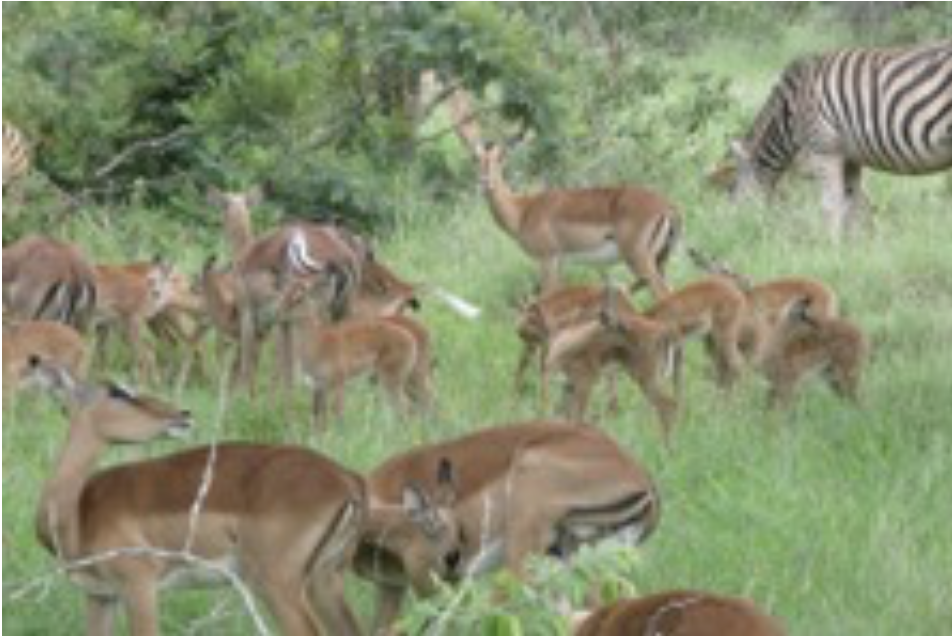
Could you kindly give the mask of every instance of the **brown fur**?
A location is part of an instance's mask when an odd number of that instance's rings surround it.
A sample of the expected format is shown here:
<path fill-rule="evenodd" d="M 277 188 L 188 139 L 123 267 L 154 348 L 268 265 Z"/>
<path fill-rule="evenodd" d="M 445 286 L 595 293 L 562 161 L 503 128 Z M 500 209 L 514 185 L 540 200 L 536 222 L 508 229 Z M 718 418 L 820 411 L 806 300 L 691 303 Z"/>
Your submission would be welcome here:
<path fill-rule="evenodd" d="M 4 397 L 11 395 L 19 389 L 31 357 L 36 356 L 49 361 L 65 369 L 74 377 L 81 378 L 85 376 L 88 351 L 82 336 L 74 329 L 62 323 L 47 321 L 29 321 L 3 325 L 3 345 L 2 349 Z"/>
<path fill-rule="evenodd" d="M 730 388 L 739 378 L 743 365 L 743 360 L 739 347 L 743 329 L 747 321 L 748 307 L 745 296 L 729 281 L 721 277 L 710 277 L 687 285 L 659 301 L 644 313 L 647 317 L 664 322 L 676 329 L 682 339 L 697 336 L 704 337 L 709 355 L 715 366 L 717 382 L 721 387 Z M 675 374 L 676 385 L 680 388 L 680 363 Z"/>
<path fill-rule="evenodd" d="M 21 239 L 3 249 L 3 306 L 13 317 L 24 320 L 52 320 L 66 323 L 83 331 L 96 305 L 95 273 L 92 265 L 80 249 L 69 243 L 48 237 L 32 235 Z"/>
<path fill-rule="evenodd" d="M 502 540 L 502 564 L 520 573 L 527 557 L 557 551 L 566 559 L 579 547 L 573 538 L 553 535 L 554 530 L 595 510 L 609 510 L 620 502 L 639 502 L 638 515 L 627 520 L 638 528 L 636 541 L 643 541 L 656 527 L 660 510 L 657 492 L 645 469 L 607 435 L 596 428 L 574 424 L 535 421 L 487 428 L 450 441 L 418 447 L 387 460 L 369 475 L 369 487 L 374 497 L 384 502 L 399 502 L 399 483 L 413 482 L 432 492 L 438 487 L 437 476 L 443 463 L 452 466 L 455 497 L 452 510 L 464 538 L 461 573 L 467 572 L 482 549 L 481 538 Z M 397 613 L 409 580 L 390 579 L 378 587 L 378 628 L 389 626 Z M 435 570 L 435 564 L 411 563 L 413 570 Z"/>
<path fill-rule="evenodd" d="M 618 601 L 594 611 L 575 632 L 575 636 L 632 636 L 636 635 L 667 636 L 784 636 L 786 632 L 776 620 L 766 615 L 747 599 L 735 598 L 694 591 L 673 591 L 650 595 L 644 598 Z"/>
<path fill-rule="evenodd" d="M 843 318 L 829 318 L 813 321 L 791 328 L 763 362 L 760 367 L 770 383 L 769 406 L 784 407 L 791 405 L 798 386 L 809 374 L 820 373 L 831 388 L 841 397 L 858 404 L 860 400 L 859 387 L 862 373 L 868 357 L 868 342 L 860 327 Z"/>

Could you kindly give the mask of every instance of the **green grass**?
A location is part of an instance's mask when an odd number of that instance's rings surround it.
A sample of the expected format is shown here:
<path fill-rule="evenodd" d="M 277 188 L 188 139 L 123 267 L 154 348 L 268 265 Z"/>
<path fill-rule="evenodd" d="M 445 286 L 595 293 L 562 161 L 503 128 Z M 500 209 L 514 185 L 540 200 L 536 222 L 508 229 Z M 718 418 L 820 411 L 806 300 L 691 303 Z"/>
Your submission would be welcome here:
<path fill-rule="evenodd" d="M 871 177 L 870 193 L 878 208 L 876 233 L 834 248 L 826 241 L 814 186 L 796 187 L 780 209 L 738 208 L 698 188 L 694 174 L 683 182 L 660 184 L 686 212 L 688 241 L 704 246 L 758 279 L 787 273 L 815 276 L 830 282 L 840 294 L 847 314 L 868 330 L 875 349 L 863 389 L 864 407 L 856 410 L 840 402 L 818 383 L 809 383 L 791 413 L 765 413 L 763 383 L 750 376 L 729 400 L 715 392 L 697 346 L 689 354 L 687 393 L 672 452 L 664 452 L 652 414 L 633 387 L 624 387 L 621 415 L 598 422 L 651 469 L 665 498 L 659 533 L 645 546 L 633 585 L 643 592 L 687 586 L 752 597 L 786 623 L 793 636 L 931 636 L 948 632 L 952 619 L 952 383 L 949 378 L 952 343 L 952 232 L 948 180 Z M 513 399 L 509 389 L 519 347 L 513 328 L 514 304 L 532 288 L 535 270 L 493 223 L 482 201 L 472 196 L 447 209 L 407 211 L 408 222 L 379 248 L 382 258 L 411 280 L 445 286 L 485 308 L 480 322 L 465 322 L 430 300 L 421 315 L 434 333 L 437 361 L 438 414 L 428 421 L 399 421 L 367 387 L 350 394 L 346 416 L 324 438 L 315 438 L 308 427 L 307 398 L 301 388 L 282 417 L 269 405 L 234 399 L 222 423 L 221 437 L 302 443 L 328 453 L 346 465 L 362 470 L 417 442 L 446 438 L 482 426 L 534 417 L 531 403 Z M 62 414 L 47 402 L 28 395 L 3 408 L 3 611 L 11 634 L 75 634 L 83 621 L 81 595 L 65 578 L 54 574 L 53 562 L 33 537 L 34 504 L 66 430 Z M 236 595 L 220 591 L 173 593 L 163 597 L 165 633 L 252 634 Z M 197 415 L 196 444 L 213 438 L 217 407 L 215 383 L 190 385 L 179 399 Z M 84 221 L 73 222 L 66 232 L 105 259 L 126 255 L 119 216 L 112 235 Z M 162 443 L 150 447 L 112 452 L 110 463 L 175 451 L 182 443 Z M 676 284 L 697 276 L 680 252 L 670 268 Z M 369 587 L 355 580 L 351 594 L 364 614 L 369 608 Z M 204 256 L 197 247 L 177 256 L 194 267 Z M 593 280 L 592 273 L 572 270 L 572 277 Z M 737 64 L 752 62 L 737 52 Z"/>

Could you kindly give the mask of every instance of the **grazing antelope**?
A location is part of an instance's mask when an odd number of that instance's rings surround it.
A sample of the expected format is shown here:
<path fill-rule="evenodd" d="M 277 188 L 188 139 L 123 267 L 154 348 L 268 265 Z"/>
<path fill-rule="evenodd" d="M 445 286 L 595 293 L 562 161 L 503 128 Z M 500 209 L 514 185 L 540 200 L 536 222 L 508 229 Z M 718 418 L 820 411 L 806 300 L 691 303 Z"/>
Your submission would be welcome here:
<path fill-rule="evenodd" d="M 420 305 L 416 287 L 398 277 L 392 270 L 371 254 L 365 263 L 360 282 L 350 301 L 347 313 L 348 317 L 366 318 L 399 315 L 409 310 L 418 310 Z"/>
<path fill-rule="evenodd" d="M 859 385 L 864 365 L 868 357 L 869 344 L 866 337 L 857 325 L 843 318 L 814 319 L 801 317 L 796 325 L 787 328 L 779 343 L 771 348 L 766 357 L 760 364 L 760 368 L 770 383 L 768 405 L 772 407 L 787 407 L 791 404 L 798 386 L 808 375 L 817 373 L 822 375 L 833 391 L 841 397 L 855 403 L 859 403 Z"/>
<path fill-rule="evenodd" d="M 748 305 L 744 294 L 731 282 L 721 277 L 710 277 L 689 284 L 663 298 L 645 312 L 645 317 L 668 324 L 678 332 L 681 340 L 696 336 L 704 337 L 708 353 L 714 363 L 717 383 L 723 388 L 730 388 L 737 381 L 744 365 L 740 345 L 743 330 L 748 321 Z M 679 359 L 674 371 L 676 386 L 680 392 L 681 378 L 681 365 Z"/>
<path fill-rule="evenodd" d="M 621 600 L 602 607 L 588 615 L 574 631 L 574 636 L 703 636 L 785 636 L 785 630 L 775 619 L 767 615 L 749 600 L 696 591 L 668 591 L 636 599 Z"/>
<path fill-rule="evenodd" d="M 296 361 L 313 388 L 313 423 L 318 430 L 325 430 L 331 405 L 337 418 L 343 414 L 345 385 L 360 377 L 371 376 L 378 380 L 399 412 L 404 413 L 408 404 L 413 403 L 422 409 L 432 403 L 430 374 L 432 365 L 429 336 L 424 326 L 407 316 L 394 316 L 378 318 L 354 318 L 328 324 L 314 314 L 308 301 L 314 281 L 304 280 L 287 290 L 279 312 L 291 326 L 291 334 L 296 347 Z"/>
<path fill-rule="evenodd" d="M 118 329 L 127 341 L 135 358 L 139 383 L 147 379 L 155 381 L 157 372 L 154 350 L 143 334 L 148 322 L 160 313 L 169 301 L 173 288 L 175 271 L 172 266 L 159 260 L 150 263 L 134 263 L 126 265 L 99 265 L 95 266 L 97 300 L 95 321 L 104 338 L 109 329 Z M 104 343 L 100 342 L 96 348 L 101 348 Z"/>
<path fill-rule="evenodd" d="M 572 326 L 596 320 L 604 309 L 605 287 L 590 285 L 573 285 L 564 287 L 543 295 L 528 303 L 521 309 L 517 327 L 517 333 L 523 345 L 515 376 L 515 388 L 518 393 L 523 392 L 525 387 L 525 375 L 533 359 L 537 359 L 541 375 L 545 373 L 544 362 L 547 350 L 555 336 L 561 331 Z M 635 313 L 634 309 L 623 295 L 613 300 L 616 307 L 627 313 Z M 544 377 L 540 383 L 540 391 L 544 394 L 548 383 Z"/>
<path fill-rule="evenodd" d="M 110 634 L 116 605 L 124 604 L 134 636 L 157 635 L 159 589 L 223 583 L 240 577 L 263 598 L 284 635 L 356 635 L 361 633 L 343 595 L 343 575 L 362 535 L 388 523 L 403 540 L 391 537 L 393 549 L 422 544 L 407 528 L 429 529 L 438 512 L 428 508 L 430 499 L 419 486 L 403 485 L 398 505 L 369 510 L 365 480 L 321 455 L 304 448 L 236 443 L 201 448 L 92 473 L 97 460 L 110 444 L 141 443 L 189 429 L 189 414 L 151 397 L 136 395 L 117 387 L 81 384 L 60 368 L 35 359 L 32 364 L 34 380 L 65 397 L 71 411 L 70 434 L 51 478 L 43 489 L 37 512 L 38 533 L 43 545 L 66 563 L 71 577 L 87 594 L 88 634 Z M 422 545 L 433 544 L 432 558 L 443 558 L 442 545 L 426 536 Z"/>
<path fill-rule="evenodd" d="M 680 336 L 678 330 L 665 323 L 643 317 L 630 310 L 619 312 L 617 306 L 617 292 L 609 286 L 604 291 L 599 316 L 595 319 L 569 327 L 557 333 L 550 344 L 544 361 L 545 377 L 554 372 L 560 372 L 566 377 L 563 412 L 570 420 L 581 420 L 585 418 L 592 391 L 603 372 L 610 366 L 617 366 L 636 383 L 657 413 L 662 426 L 663 438 L 668 443 L 678 407 L 677 401 L 662 388 L 664 380 L 673 370 Z"/>
<path fill-rule="evenodd" d="M 4 397 L 18 391 L 28 367 L 28 361 L 33 357 L 39 357 L 52 362 L 65 369 L 74 377 L 82 377 L 85 373 L 87 365 L 87 347 L 81 335 L 74 329 L 62 323 L 47 321 L 28 321 L 22 322 L 4 323 L 2 355 Z"/>
<path fill-rule="evenodd" d="M 635 290 L 646 284 L 657 299 L 669 291 L 662 272 L 681 232 L 681 218 L 674 206 L 661 195 L 645 188 L 630 186 L 575 189 L 553 189 L 530 195 L 515 194 L 504 178 L 504 150 L 501 145 L 484 145 L 474 124 L 469 96 L 458 90 L 452 103 L 458 136 L 467 144 L 479 163 L 480 184 L 498 226 L 514 240 L 528 256 L 537 262 L 541 273 L 541 292 L 551 291 L 559 284 L 561 263 L 572 260 L 598 265 L 611 265 L 623 261 L 635 277 Z"/>
<path fill-rule="evenodd" d="M 96 305 L 96 279 L 93 267 L 81 250 L 72 244 L 47 237 L 32 235 L 21 239 L 3 249 L 2 267 L 3 273 L 3 306 L 13 317 L 24 320 L 49 320 L 63 322 L 83 331 Z"/>
<path fill-rule="evenodd" d="M 645 540 L 657 525 L 660 512 L 657 489 L 644 468 L 608 436 L 596 428 L 575 423 L 536 421 L 487 428 L 457 439 L 411 449 L 384 462 L 367 476 L 372 499 L 392 504 L 401 501 L 400 483 L 417 483 L 426 491 L 437 492 L 448 483 L 452 485 L 451 509 L 462 541 L 459 559 L 454 563 L 412 563 L 388 572 L 387 577 L 373 578 L 378 584 L 376 628 L 388 628 L 396 616 L 408 587 L 414 584 L 407 572 L 452 570 L 452 578 L 477 575 L 504 565 L 519 574 L 530 555 L 547 555 L 567 560 L 583 545 L 611 539 L 637 544 Z"/>
<path fill-rule="evenodd" d="M 821 281 L 805 277 L 785 277 L 757 283 L 723 263 L 715 260 L 699 250 L 692 248 L 688 253 L 695 265 L 713 275 L 725 277 L 733 282 L 746 296 L 748 303 L 748 321 L 742 335 L 741 348 L 753 365 L 758 365 L 773 343 L 782 336 L 782 330 L 795 312 L 810 320 L 822 320 L 837 317 L 839 304 L 835 291 Z"/>
<path fill-rule="evenodd" d="M 235 263 L 235 298 L 239 320 L 239 376 L 237 380 L 254 394 L 256 370 L 261 344 L 274 327 L 279 327 L 276 354 L 278 371 L 286 386 L 290 386 L 293 375 L 294 346 L 287 322 L 281 320 L 278 310 L 282 295 L 288 285 L 301 278 L 320 277 L 329 283 L 322 308 L 334 318 L 344 315 L 351 295 L 359 283 L 364 261 L 364 254 L 358 253 L 338 228 L 308 224 L 295 224 L 280 228 L 254 241 Z"/>

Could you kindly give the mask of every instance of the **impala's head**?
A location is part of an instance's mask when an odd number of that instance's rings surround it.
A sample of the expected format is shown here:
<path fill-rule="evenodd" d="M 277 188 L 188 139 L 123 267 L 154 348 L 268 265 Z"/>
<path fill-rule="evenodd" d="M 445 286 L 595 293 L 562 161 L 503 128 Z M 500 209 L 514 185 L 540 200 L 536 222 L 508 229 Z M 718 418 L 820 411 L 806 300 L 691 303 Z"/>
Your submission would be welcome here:
<path fill-rule="evenodd" d="M 398 277 L 392 270 L 371 256 L 365 262 L 359 286 L 350 304 L 351 314 L 358 316 L 369 317 L 399 315 L 408 310 L 416 311 L 421 307 L 416 287 Z"/>
<path fill-rule="evenodd" d="M 415 537 L 403 550 L 402 557 L 405 569 L 415 588 L 419 590 L 432 590 L 432 575 L 448 581 L 461 577 L 463 539 L 461 530 L 453 510 L 456 497 L 454 471 L 451 462 L 444 458 L 439 463 L 436 488 L 431 494 L 416 484 L 408 484 L 403 490 L 403 509 L 417 530 Z"/>
<path fill-rule="evenodd" d="M 233 221 L 246 221 L 250 216 L 250 209 L 260 204 L 264 198 L 263 191 L 258 185 L 243 192 L 225 192 L 213 187 L 209 188 L 207 198 L 210 204 L 221 209 L 226 223 Z"/>
<path fill-rule="evenodd" d="M 174 294 L 176 284 L 180 283 L 176 277 L 181 275 L 172 265 L 159 256 L 155 256 L 147 272 L 146 277 L 149 301 L 156 310 L 160 309 L 168 303 Z M 184 280 L 187 289 L 189 286 L 187 279 Z"/>
<path fill-rule="evenodd" d="M 34 356 L 29 359 L 29 368 L 26 375 L 29 382 L 52 392 L 63 400 L 74 417 L 92 428 L 97 436 L 110 443 L 118 444 L 147 442 L 165 436 L 180 437 L 187 433 L 192 425 L 190 413 L 158 398 L 137 394 L 112 382 L 101 386 L 79 382 L 64 368 Z"/>
<path fill-rule="evenodd" d="M 502 171 L 506 156 L 506 151 L 504 146 L 497 143 L 491 142 L 477 146 L 476 153 L 479 163 L 480 182 L 482 187 L 488 189 L 494 188 L 502 178 Z"/>

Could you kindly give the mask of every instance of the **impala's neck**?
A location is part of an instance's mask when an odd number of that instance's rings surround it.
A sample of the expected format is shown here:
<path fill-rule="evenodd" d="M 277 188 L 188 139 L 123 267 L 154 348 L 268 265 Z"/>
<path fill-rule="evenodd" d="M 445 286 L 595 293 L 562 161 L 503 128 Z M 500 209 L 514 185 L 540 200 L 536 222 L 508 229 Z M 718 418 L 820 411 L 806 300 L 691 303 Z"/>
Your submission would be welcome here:
<path fill-rule="evenodd" d="M 226 235 L 232 254 L 233 261 L 237 259 L 253 241 L 254 237 L 251 223 L 250 210 L 244 206 L 235 206 L 234 208 L 225 210 L 225 217 L 224 221 Z"/>
<path fill-rule="evenodd" d="M 74 558 L 80 552 L 80 516 L 79 503 L 83 490 L 107 443 L 94 433 L 82 414 L 72 418 L 67 442 L 60 452 L 53 474 L 44 486 L 37 512 L 37 527 L 39 535 L 49 548 L 63 558 Z"/>
<path fill-rule="evenodd" d="M 522 210 L 518 196 L 514 194 L 504 178 L 501 165 L 493 163 L 481 174 L 481 186 L 488 201 L 494 217 L 498 225 L 511 236 L 518 236 L 522 226 Z"/>

